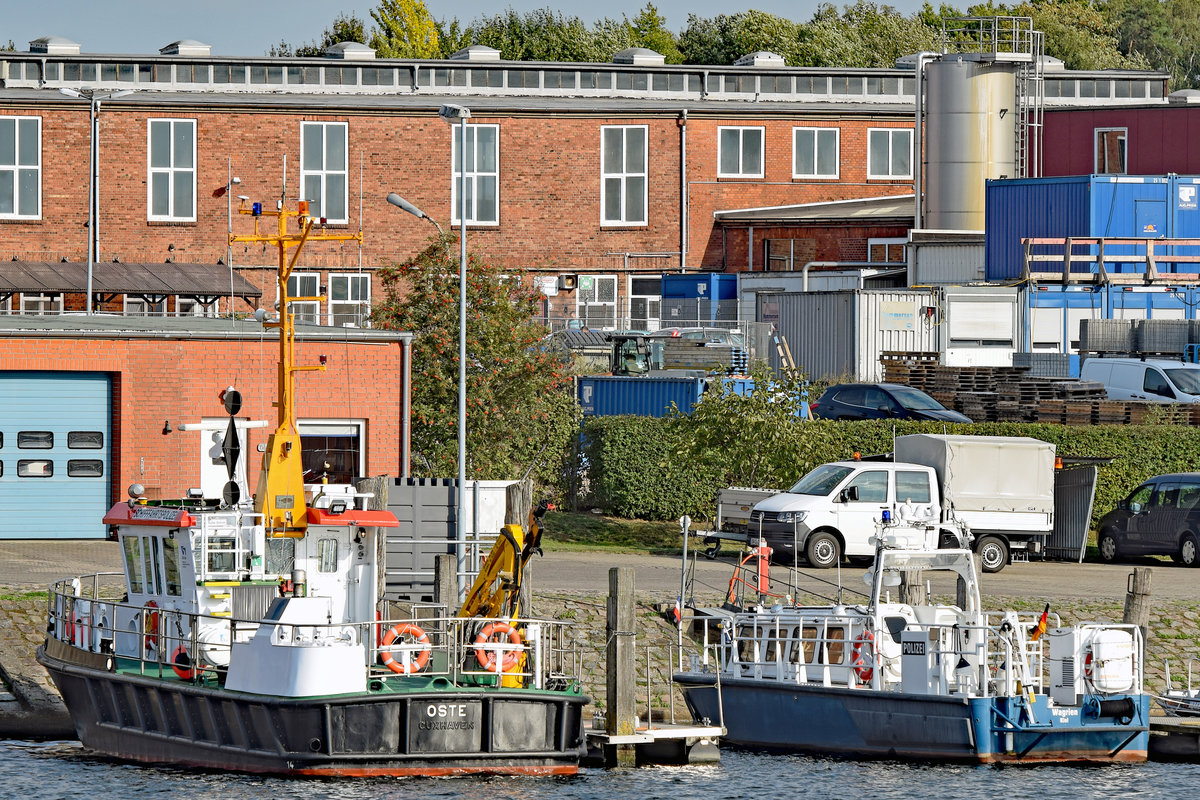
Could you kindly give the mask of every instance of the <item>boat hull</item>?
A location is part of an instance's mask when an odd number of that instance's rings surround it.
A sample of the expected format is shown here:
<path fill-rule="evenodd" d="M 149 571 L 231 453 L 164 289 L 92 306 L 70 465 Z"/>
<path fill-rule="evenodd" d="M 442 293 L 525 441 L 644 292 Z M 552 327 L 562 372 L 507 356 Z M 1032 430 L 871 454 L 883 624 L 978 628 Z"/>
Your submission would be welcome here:
<path fill-rule="evenodd" d="M 90 749 L 121 759 L 258 773 L 321 776 L 497 774 L 575 774 L 583 750 L 582 709 L 587 700 L 584 695 L 516 689 L 437 687 L 422 690 L 314 698 L 282 698 L 202 687 L 181 681 L 112 671 L 102 658 L 56 641 L 57 646 L 38 648 L 38 658 L 59 688 L 81 742 Z"/>
<path fill-rule="evenodd" d="M 719 698 L 714 674 L 681 673 L 674 676 L 694 717 L 727 727 L 723 742 L 747 747 L 870 758 L 896 758 L 984 763 L 1003 762 L 1139 762 L 1147 758 L 1149 699 L 1146 695 L 1129 697 L 1132 714 L 1128 720 L 1089 717 L 1081 709 L 1049 708 L 1044 695 L 1036 698 L 1032 715 L 1014 698 L 969 698 L 911 694 L 721 677 Z"/>

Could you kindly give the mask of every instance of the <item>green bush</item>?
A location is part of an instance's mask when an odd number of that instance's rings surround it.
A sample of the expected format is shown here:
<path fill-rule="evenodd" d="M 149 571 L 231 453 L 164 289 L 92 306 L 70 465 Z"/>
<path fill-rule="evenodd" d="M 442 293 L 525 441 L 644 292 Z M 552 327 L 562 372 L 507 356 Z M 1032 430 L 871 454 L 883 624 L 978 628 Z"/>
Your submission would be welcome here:
<path fill-rule="evenodd" d="M 699 423 L 691 417 L 661 418 L 607 417 L 588 420 L 585 424 L 587 471 L 591 487 L 591 502 L 606 512 L 637 518 L 668 520 L 685 513 L 695 516 L 713 513 L 717 489 L 731 485 L 752 485 L 784 489 L 818 464 L 850 458 L 857 452 L 864 454 L 891 452 L 893 436 L 920 433 L 1026 436 L 1053 443 L 1060 457 L 1112 458 L 1109 464 L 1100 466 L 1092 524 L 1141 481 L 1156 474 L 1195 470 L 1200 463 L 1200 431 L 1188 426 L 1160 425 L 1071 426 L 1043 423 L 980 423 L 967 425 L 901 421 L 788 421 L 777 424 L 768 434 L 737 436 L 699 436 L 689 427 Z M 756 461 L 752 480 L 738 469 L 753 460 L 745 455 L 763 447 L 772 448 L 774 458 Z M 721 440 L 721 453 L 702 443 Z M 721 424 L 708 417 L 704 425 Z M 737 431 L 737 421 L 724 423 Z"/>

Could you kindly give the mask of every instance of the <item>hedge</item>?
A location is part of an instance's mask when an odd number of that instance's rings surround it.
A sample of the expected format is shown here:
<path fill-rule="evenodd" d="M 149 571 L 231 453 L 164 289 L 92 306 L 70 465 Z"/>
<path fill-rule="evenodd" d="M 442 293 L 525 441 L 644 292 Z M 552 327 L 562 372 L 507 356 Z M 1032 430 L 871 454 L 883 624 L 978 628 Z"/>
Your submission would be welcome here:
<path fill-rule="evenodd" d="M 1053 443 L 1060 457 L 1112 458 L 1111 463 L 1100 466 L 1092 525 L 1145 478 L 1164 473 L 1200 470 L 1200 430 L 1187 426 L 1161 425 L 1117 425 L 1071 426 L 1043 423 L 980 423 L 965 425 L 889 420 L 885 421 L 821 421 L 788 423 L 785 436 L 775 436 L 770 446 L 782 448 L 784 457 L 775 461 L 788 465 L 758 479 L 758 485 L 783 489 L 820 463 L 851 458 L 856 451 L 865 454 L 891 452 L 893 436 L 920 433 L 1026 436 Z M 717 489 L 730 485 L 746 485 L 742 478 L 723 467 L 738 460 L 722 454 L 689 450 L 689 417 L 652 418 L 619 416 L 588 419 L 584 425 L 584 462 L 580 466 L 587 474 L 590 487 L 589 502 L 603 511 L 625 517 L 661 520 L 713 514 Z M 738 447 L 756 447 L 755 441 L 740 441 Z"/>

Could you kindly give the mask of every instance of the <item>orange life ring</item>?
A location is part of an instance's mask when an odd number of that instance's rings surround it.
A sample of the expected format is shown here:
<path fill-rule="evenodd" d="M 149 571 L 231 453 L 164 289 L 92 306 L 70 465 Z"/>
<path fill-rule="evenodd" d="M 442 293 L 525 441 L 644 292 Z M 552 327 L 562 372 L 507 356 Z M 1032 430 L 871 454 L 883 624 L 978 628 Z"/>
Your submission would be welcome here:
<path fill-rule="evenodd" d="M 517 649 L 505 651 L 498 665 L 495 652 L 481 646 L 494 641 L 493 636 L 500 635 L 507 635 L 508 641 L 516 648 L 521 648 L 523 641 L 518 631 L 505 622 L 490 622 L 481 629 L 475 640 L 476 649 L 475 653 L 477 661 L 484 670 L 496 672 L 509 672 L 517 665 L 521 655 Z"/>
<path fill-rule="evenodd" d="M 159 637 L 158 633 L 159 623 L 159 615 L 157 603 L 151 600 L 146 603 L 145 609 L 152 609 L 148 614 L 144 614 L 145 630 L 145 645 L 146 649 L 156 649 L 158 644 Z"/>
<path fill-rule="evenodd" d="M 1094 667 L 1093 666 L 1093 655 L 1090 647 L 1086 653 L 1083 665 L 1083 670 L 1085 678 L 1090 682 L 1093 678 Z"/>
<path fill-rule="evenodd" d="M 855 673 L 861 682 L 869 683 L 873 676 L 874 648 L 874 635 L 869 629 L 863 631 L 855 638 L 851 653 L 851 664 Z M 864 650 L 870 646 L 870 664 L 864 654 Z"/>
<path fill-rule="evenodd" d="M 192 680 L 197 671 L 193 668 L 191 659 L 186 645 L 180 644 L 171 656 L 171 666 L 175 673 L 183 680 Z"/>
<path fill-rule="evenodd" d="M 408 674 L 415 673 L 423 669 L 428 662 L 431 654 L 430 642 L 424 630 L 413 623 L 403 623 L 390 628 L 383 637 L 381 646 L 386 648 L 403 636 L 410 636 L 415 644 L 423 645 L 423 649 L 419 650 L 415 658 L 405 663 L 396 659 L 390 650 L 380 650 L 380 662 L 392 671 L 399 674 Z"/>

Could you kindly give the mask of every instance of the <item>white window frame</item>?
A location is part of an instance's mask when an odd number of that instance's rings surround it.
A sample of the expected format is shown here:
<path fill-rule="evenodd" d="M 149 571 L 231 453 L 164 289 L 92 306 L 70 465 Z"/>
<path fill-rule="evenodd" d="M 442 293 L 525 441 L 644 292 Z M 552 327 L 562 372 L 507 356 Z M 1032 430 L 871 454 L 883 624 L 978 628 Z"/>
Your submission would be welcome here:
<path fill-rule="evenodd" d="M 793 147 L 792 168 L 792 177 L 798 179 L 829 180 L 840 179 L 840 128 L 834 127 L 799 127 L 793 127 L 792 140 Z M 801 132 L 813 134 L 812 152 L 814 169 L 811 173 L 800 172 L 797 168 L 797 160 L 800 150 L 798 139 Z M 819 171 L 821 144 L 821 138 L 828 138 L 832 133 L 833 143 L 834 169 L 829 173 L 823 173 Z"/>
<path fill-rule="evenodd" d="M 177 295 L 175 299 L 175 316 L 184 317 L 207 317 L 211 318 L 218 317 L 220 300 L 216 299 L 206 303 L 195 298 Z"/>
<path fill-rule="evenodd" d="M 337 418 L 298 418 L 296 424 L 297 432 L 299 436 L 312 435 L 349 435 L 356 436 L 358 441 L 358 460 L 357 475 L 366 475 L 366 433 L 367 427 L 365 419 Z M 319 476 L 307 476 L 303 482 L 310 484 L 317 484 L 321 482 Z"/>
<path fill-rule="evenodd" d="M 616 328 L 618 312 L 618 303 L 617 276 L 613 274 L 597 274 L 595 275 L 580 275 L 576 292 L 576 318 L 590 329 L 610 330 Z M 611 313 L 607 314 L 604 324 L 597 326 L 589 323 L 589 315 L 586 310 L 593 307 L 611 307 Z M 585 300 L 585 295 L 590 294 L 594 298 L 598 296 L 600 283 L 612 286 L 612 301 L 592 300 Z M 585 287 L 589 281 L 593 284 L 590 289 Z"/>
<path fill-rule="evenodd" d="M 197 201 L 196 194 L 197 181 L 196 162 L 197 152 L 196 119 L 150 118 L 147 122 L 147 217 L 149 221 L 195 222 Z M 152 132 L 155 126 L 165 124 L 168 128 L 168 140 L 167 167 L 154 167 L 153 136 Z M 154 214 L 154 205 L 155 176 L 166 175 L 167 214 Z M 190 185 L 191 213 L 179 213 L 175 206 L 176 186 L 179 181 L 188 181 Z M 176 128 L 190 129 L 190 151 L 186 153 L 187 164 L 182 166 L 177 165 L 179 154 L 176 150 Z"/>
<path fill-rule="evenodd" d="M 601 175 L 600 226 L 648 227 L 648 125 L 634 125 L 624 126 L 601 126 L 600 157 Z M 621 131 L 620 169 L 609 169 L 614 165 L 606 164 L 605 150 L 608 131 Z M 642 190 L 641 194 L 642 218 L 631 215 L 626 203 L 629 181 L 641 179 Z M 640 165 L 629 165 L 627 155 L 630 131 L 639 131 L 642 137 L 642 161 Z M 608 218 L 607 213 L 610 186 L 619 193 L 620 212 L 617 218 Z"/>
<path fill-rule="evenodd" d="M 661 326 L 661 305 L 662 301 L 661 276 L 657 276 L 660 283 L 660 288 L 658 294 L 634 294 L 634 282 L 637 280 L 656 277 L 651 275 L 631 275 L 627 275 L 626 286 L 626 295 L 628 302 L 628 315 L 626 321 L 630 327 L 634 327 L 632 323 L 633 319 L 633 304 L 635 300 L 643 300 L 647 302 L 646 330 L 657 331 Z"/>
<path fill-rule="evenodd" d="M 300 161 L 300 195 L 311 204 L 315 205 L 312 215 L 330 224 L 347 224 L 349 211 L 348 192 L 348 122 L 301 122 Z M 338 127 L 342 130 L 343 146 L 341 156 L 341 167 L 330 167 L 328 157 L 329 153 L 326 142 L 327 131 Z M 342 184 L 341 199 L 343 215 L 339 217 L 329 216 L 330 177 L 340 176 Z M 321 149 L 320 166 L 306 164 L 306 138 L 318 134 L 321 138 Z M 318 197 L 308 196 L 309 179 L 315 179 L 319 184 Z"/>
<path fill-rule="evenodd" d="M 371 310 L 371 275 L 367 273 L 331 273 L 328 277 L 327 309 L 327 324 L 331 326 L 348 327 L 369 327 L 369 317 Z M 357 323 L 348 325 L 335 322 L 335 316 L 346 316 L 345 311 L 337 311 L 338 307 L 358 305 Z M 335 300 L 336 284 L 343 281 L 347 284 L 347 298 L 343 300 Z M 356 285 L 365 286 L 365 297 L 353 298 L 349 296 L 351 287 Z"/>
<path fill-rule="evenodd" d="M 289 297 L 307 296 L 320 297 L 320 280 L 321 276 L 319 272 L 292 272 L 288 279 L 288 291 Z M 321 324 L 321 305 L 320 301 L 292 301 L 288 304 L 296 320 L 312 324 Z M 314 281 L 316 290 L 311 295 L 300 290 L 301 280 L 305 281 L 310 280 Z M 277 288 L 276 307 L 280 300 Z"/>
<path fill-rule="evenodd" d="M 0 116 L 0 124 L 7 125 L 10 121 L 13 126 L 14 146 L 14 162 L 10 164 L 0 164 L 0 176 L 7 175 L 11 181 L 12 190 L 11 205 L 13 210 L 9 212 L 0 212 L 0 219 L 41 220 L 42 198 L 42 117 L 30 116 Z M 21 123 L 31 121 L 35 122 L 36 138 L 36 164 L 21 164 L 22 127 L 25 127 L 28 135 L 28 127 Z M 21 175 L 23 171 L 35 171 L 37 190 L 34 209 L 23 209 L 20 204 L 20 195 Z"/>
<path fill-rule="evenodd" d="M 63 295 L 59 293 L 21 293 L 20 314 L 63 314 Z M 35 305 L 38 307 L 31 310 L 29 305 Z"/>
<path fill-rule="evenodd" d="M 913 128 L 870 128 L 867 132 L 867 180 L 897 180 L 912 179 L 913 175 L 912 167 L 913 161 Z M 888 135 L 888 162 L 886 166 L 887 172 L 883 173 L 873 170 L 877 165 L 872 164 L 871 154 L 873 150 L 872 145 L 872 139 L 878 135 Z M 895 156 L 898 151 L 896 138 L 906 139 L 906 145 L 909 157 L 908 161 L 909 167 L 907 173 L 893 173 Z"/>
<path fill-rule="evenodd" d="M 719 178 L 734 178 L 751 179 L 764 177 L 765 147 L 765 126 L 719 126 L 717 130 L 718 141 L 717 152 L 717 169 Z M 738 131 L 738 163 L 739 167 L 737 172 L 729 172 L 723 171 L 725 136 L 726 131 Z M 759 139 L 759 155 L 757 167 L 757 171 L 751 172 L 744 169 L 744 159 L 745 141 L 747 133 L 756 133 Z"/>
<path fill-rule="evenodd" d="M 1123 175 L 1128 174 L 1129 136 L 1127 127 L 1102 127 L 1093 129 L 1093 156 L 1092 163 L 1096 174 Z M 1104 152 L 1106 170 L 1099 169 L 1102 150 L 1100 144 L 1101 134 L 1118 133 L 1121 144 L 1123 162 L 1122 169 L 1116 170 L 1107 169 L 1107 152 Z"/>
<path fill-rule="evenodd" d="M 465 177 L 469 190 L 467 200 L 467 225 L 475 227 L 495 227 L 499 225 L 500 207 L 499 163 L 499 124 L 468 124 L 466 128 L 468 153 Z M 462 178 L 459 151 L 462 134 L 459 124 L 449 126 L 452 138 L 451 217 L 452 224 L 461 225 L 461 202 L 459 194 L 459 185 Z M 492 179 L 494 219 L 481 219 L 479 215 L 479 186 L 488 179 Z M 493 132 L 492 140 L 495 150 L 491 155 L 492 170 L 480 169 L 482 151 L 477 131 L 482 129 L 489 129 Z"/>
<path fill-rule="evenodd" d="M 127 316 L 148 317 L 167 317 L 166 307 L 167 309 L 166 297 L 164 296 L 156 303 L 152 304 L 144 297 L 139 296 L 123 295 L 123 314 Z"/>
<path fill-rule="evenodd" d="M 868 238 L 867 243 L 867 262 L 873 263 L 894 265 L 901 263 L 906 263 L 907 253 L 907 239 L 904 237 L 878 237 L 876 238 Z M 899 261 L 892 261 L 888 260 L 880 261 L 875 261 L 871 256 L 871 251 L 874 246 L 884 246 L 886 255 L 888 249 L 894 245 L 900 245 L 904 248 L 903 252 L 906 258 Z"/>

